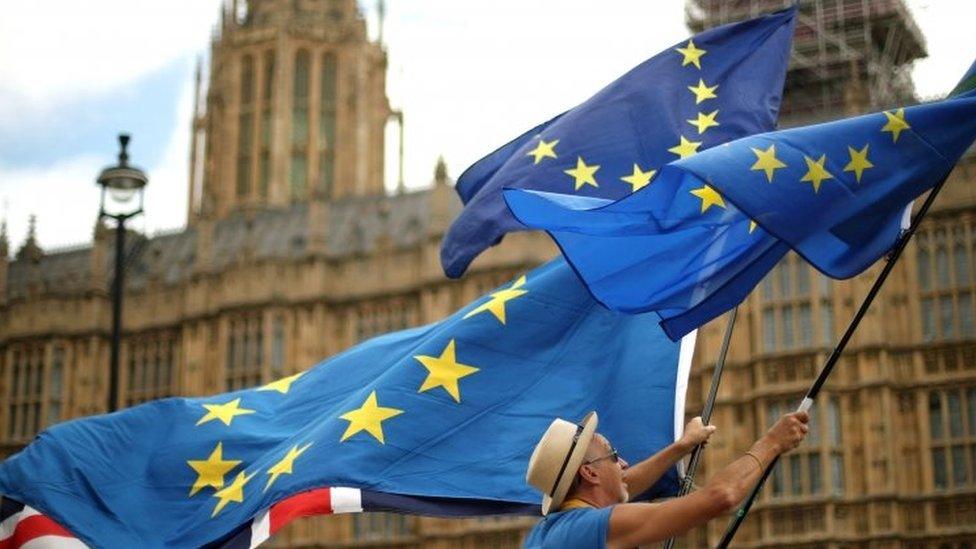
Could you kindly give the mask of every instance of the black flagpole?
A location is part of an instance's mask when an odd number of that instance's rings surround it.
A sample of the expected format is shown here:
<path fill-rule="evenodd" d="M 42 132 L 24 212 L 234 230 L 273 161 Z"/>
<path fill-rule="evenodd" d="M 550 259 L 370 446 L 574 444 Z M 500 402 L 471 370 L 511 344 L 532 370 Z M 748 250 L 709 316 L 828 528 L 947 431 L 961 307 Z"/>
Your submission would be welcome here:
<path fill-rule="evenodd" d="M 882 271 L 877 278 L 851 321 L 842 337 L 828 358 L 819 375 L 798 407 L 797 411 L 805 411 L 809 410 L 857 327 L 892 270 L 907 244 L 912 237 L 948 178 L 948 173 L 931 191 L 907 231 L 903 234 L 890 254 Z M 779 460 L 777 455 L 765 469 L 761 477 L 744 503 L 735 514 L 718 546 L 723 549 L 728 547 L 768 477 Z"/>
<path fill-rule="evenodd" d="M 729 314 L 722 344 L 712 377 L 711 386 L 704 407 L 702 415 L 702 421 L 705 426 L 709 424 L 724 368 L 725 361 L 737 315 L 737 306 Z M 705 444 L 699 444 L 692 451 L 687 471 L 679 491 L 678 497 L 686 495 L 691 491 L 694 479 Z M 665 542 L 664 549 L 672 549 L 676 539 L 672 537 Z"/>

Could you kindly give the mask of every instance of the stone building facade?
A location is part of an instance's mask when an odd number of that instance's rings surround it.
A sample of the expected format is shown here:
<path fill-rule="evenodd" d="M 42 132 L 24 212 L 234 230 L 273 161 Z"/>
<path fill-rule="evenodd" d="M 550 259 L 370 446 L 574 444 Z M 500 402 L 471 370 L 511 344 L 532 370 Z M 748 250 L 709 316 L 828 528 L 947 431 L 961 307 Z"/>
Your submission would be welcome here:
<path fill-rule="evenodd" d="M 976 159 L 971 153 L 962 160 L 851 341 L 812 411 L 814 420 L 810 437 L 799 449 L 782 460 L 735 539 L 737 547 L 916 547 L 959 548 L 976 546 L 976 334 L 973 294 L 976 277 L 976 191 Z M 851 280 L 831 282 L 791 253 L 752 292 L 740 309 L 713 420 L 723 435 L 705 451 L 706 469 L 713 471 L 742 452 L 778 415 L 796 408 L 882 268 L 881 262 Z M 911 79 L 912 62 L 926 55 L 925 40 L 904 0 L 802 0 L 779 124 L 792 126 L 918 102 Z M 698 30 L 783 7 L 778 0 L 687 0 L 688 26 Z M 701 330 L 688 397 L 687 412 L 701 410 L 726 322 L 717 320 Z M 696 545 L 714 545 L 726 529 L 722 520 L 686 539 Z"/>
<path fill-rule="evenodd" d="M 199 84 L 193 123 L 187 228 L 150 238 L 133 233 L 128 240 L 120 404 L 125 407 L 169 395 L 204 395 L 262 383 L 293 373 L 373 335 L 436 320 L 556 253 L 545 236 L 519 232 L 482 256 L 460 282 L 444 278 L 439 263 L 440 238 L 460 208 L 445 167 L 439 164 L 429 190 L 389 195 L 383 191 L 383 129 L 394 114 L 385 95 L 386 55 L 382 45 L 368 39 L 364 19 L 352 0 L 244 0 L 228 5 L 214 37 L 206 93 Z M 971 547 L 976 539 L 976 268 L 976 162 L 967 156 L 875 304 L 814 409 L 816 421 L 809 441 L 782 462 L 737 538 L 737 547 Z M 43 251 L 30 235 L 13 257 L 5 235 L 0 233 L 0 458 L 16 451 L 48 424 L 106 410 L 111 314 L 110 295 L 114 234 L 97 225 L 91 246 Z M 773 418 L 795 406 L 879 270 L 878 265 L 850 281 L 832 283 L 792 255 L 774 269 L 741 307 L 714 419 L 720 430 L 706 453 L 703 477 L 746 450 Z M 272 543 L 290 547 L 517 547 L 532 518 L 448 520 L 377 514 L 299 520 Z M 820 95 L 840 104 L 815 107 L 822 118 L 866 109 L 912 93 L 902 80 L 889 83 L 875 100 L 866 95 L 884 75 L 846 57 Z M 725 325 L 721 318 L 701 330 L 688 396 L 688 415 L 700 413 Z M 800 62 L 790 74 L 788 110 L 797 122 L 813 116 L 802 108 L 812 69 Z M 717 522 L 681 539 L 682 546 L 712 546 L 725 526 Z M 835 2 L 804 2 L 815 23 Z M 721 8 L 694 1 L 706 16 Z M 900 68 L 916 54 L 900 53 Z M 691 27 L 720 22 L 704 18 Z"/>

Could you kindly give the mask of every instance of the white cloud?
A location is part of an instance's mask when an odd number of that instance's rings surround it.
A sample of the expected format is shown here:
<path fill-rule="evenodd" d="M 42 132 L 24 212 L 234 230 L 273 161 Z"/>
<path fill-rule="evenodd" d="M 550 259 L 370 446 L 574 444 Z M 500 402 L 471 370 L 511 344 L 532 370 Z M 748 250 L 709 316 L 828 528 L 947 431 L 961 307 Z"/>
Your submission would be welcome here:
<path fill-rule="evenodd" d="M 4 15 L 0 22 L 0 121 L 12 116 L 41 116 L 50 114 L 57 105 L 72 102 L 79 98 L 107 92 L 133 82 L 192 52 L 203 51 L 207 46 L 211 27 L 217 17 L 219 0 L 99 0 L 95 2 L 80 2 L 69 0 L 33 0 L 29 1 L 2 0 L 0 6 Z"/>
<path fill-rule="evenodd" d="M 935 2 L 927 0 L 912 0 L 909 5 L 913 14 L 927 41 L 929 57 L 916 63 L 913 73 L 913 77 L 919 96 L 923 98 L 942 97 L 951 90 L 976 58 L 976 44 L 971 40 L 973 19 L 976 14 L 976 6 L 969 2 Z"/>
<path fill-rule="evenodd" d="M 95 180 L 106 159 L 90 156 L 73 158 L 42 168 L 16 169 L 0 166 L 0 187 L 4 196 L 9 199 L 8 228 L 12 251 L 16 250 L 26 239 L 29 215 L 35 214 L 38 218 L 37 235 L 41 248 L 83 243 L 90 240 L 98 208 L 99 192 Z"/>

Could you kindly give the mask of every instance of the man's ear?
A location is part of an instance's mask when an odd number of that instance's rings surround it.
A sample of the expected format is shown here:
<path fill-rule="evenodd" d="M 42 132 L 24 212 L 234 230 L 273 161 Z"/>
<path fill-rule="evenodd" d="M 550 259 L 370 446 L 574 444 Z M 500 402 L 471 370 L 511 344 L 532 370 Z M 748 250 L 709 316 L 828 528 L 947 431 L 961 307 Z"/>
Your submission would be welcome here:
<path fill-rule="evenodd" d="M 579 472 L 579 476 L 584 480 L 590 483 L 594 484 L 598 484 L 598 477 L 595 470 L 590 464 L 585 464 L 580 467 Z"/>

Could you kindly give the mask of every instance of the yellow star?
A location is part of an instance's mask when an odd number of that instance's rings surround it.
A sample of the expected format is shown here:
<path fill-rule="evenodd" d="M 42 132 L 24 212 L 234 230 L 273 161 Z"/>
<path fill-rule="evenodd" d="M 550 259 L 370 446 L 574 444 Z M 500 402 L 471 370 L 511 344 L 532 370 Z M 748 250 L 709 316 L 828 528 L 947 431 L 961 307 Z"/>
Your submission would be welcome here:
<path fill-rule="evenodd" d="M 756 229 L 757 225 L 755 221 L 750 219 L 749 228 L 749 234 L 752 234 L 755 229 Z"/>
<path fill-rule="evenodd" d="M 703 134 L 709 127 L 717 126 L 721 125 L 714 119 L 718 113 L 718 109 L 711 113 L 707 115 L 701 112 L 697 113 L 697 119 L 688 119 L 687 122 L 698 129 L 699 134 Z"/>
<path fill-rule="evenodd" d="M 417 392 L 424 392 L 433 388 L 442 387 L 456 402 L 460 402 L 460 397 L 458 383 L 460 379 L 480 370 L 477 368 L 457 362 L 455 351 L 455 340 L 452 338 L 439 357 L 434 357 L 422 355 L 414 356 L 429 372 L 427 377 Z"/>
<path fill-rule="evenodd" d="M 243 489 L 245 485 L 256 474 L 246 475 L 242 470 L 230 485 L 216 492 L 213 496 L 219 499 L 210 518 L 214 517 L 230 502 L 234 502 L 239 503 L 243 501 Z"/>
<path fill-rule="evenodd" d="M 339 417 L 350 422 L 340 440 L 342 442 L 359 432 L 365 430 L 381 443 L 385 445 L 382 422 L 388 419 L 402 414 L 404 410 L 382 407 L 378 405 L 375 389 L 369 395 L 361 407 L 345 413 Z"/>
<path fill-rule="evenodd" d="M 875 167 L 874 166 L 867 157 L 869 144 L 865 144 L 865 146 L 859 151 L 849 146 L 848 148 L 851 160 L 844 168 L 844 172 L 851 171 L 855 172 L 857 182 L 859 183 L 861 179 L 864 170 Z"/>
<path fill-rule="evenodd" d="M 306 372 L 299 372 L 299 373 L 274 381 L 263 386 L 258 389 L 260 391 L 277 391 L 283 394 L 287 394 L 293 382 L 294 382 Z"/>
<path fill-rule="evenodd" d="M 575 168 L 567 170 L 563 172 L 575 178 L 575 190 L 579 190 L 583 186 L 587 184 L 597 187 L 599 186 L 594 177 L 595 172 L 601 167 L 598 165 L 588 166 L 581 157 L 578 157 L 577 164 Z"/>
<path fill-rule="evenodd" d="M 702 79 L 699 79 L 699 82 L 697 86 L 688 86 L 688 88 L 696 97 L 696 105 L 708 99 L 718 98 L 714 92 L 720 85 L 716 85 L 708 87 Z"/>
<path fill-rule="evenodd" d="M 902 130 L 911 129 L 904 117 L 904 108 L 899 108 L 896 113 L 892 113 L 885 111 L 884 114 L 888 120 L 881 130 L 883 132 L 892 132 L 893 143 L 896 143 Z"/>
<path fill-rule="evenodd" d="M 512 284 L 509 288 L 498 291 L 491 294 L 489 299 L 466 314 L 462 319 L 466 319 L 482 312 L 490 311 L 503 326 L 506 322 L 506 310 L 505 306 L 507 302 L 528 293 L 528 290 L 520 289 L 526 283 L 526 277 L 523 275 Z"/>
<path fill-rule="evenodd" d="M 750 147 L 758 159 L 750 168 L 752 171 L 761 170 L 765 171 L 768 183 L 771 183 L 776 169 L 786 168 L 786 164 L 779 160 L 775 155 L 775 145 L 770 145 L 768 149 L 764 151 L 760 149 Z"/>
<path fill-rule="evenodd" d="M 293 469 L 294 461 L 310 447 L 312 443 L 309 443 L 300 448 L 296 445 L 288 451 L 284 458 L 268 469 L 267 473 L 270 477 L 264 490 L 266 492 L 281 474 L 293 474 Z"/>
<path fill-rule="evenodd" d="M 235 416 L 255 413 L 254 410 L 240 408 L 241 397 L 223 404 L 203 404 L 202 406 L 209 411 L 195 424 L 198 426 L 213 420 L 218 419 L 229 427 Z"/>
<path fill-rule="evenodd" d="M 555 140 L 548 142 L 541 139 L 535 149 L 526 154 L 529 156 L 533 156 L 535 165 L 539 164 L 543 158 L 558 158 L 553 148 L 558 144 L 559 140 Z"/>
<path fill-rule="evenodd" d="M 632 192 L 635 192 L 644 187 L 647 186 L 656 173 L 656 170 L 650 169 L 645 172 L 640 169 L 639 165 L 635 163 L 633 166 L 633 173 L 628 176 L 621 177 L 622 180 L 632 186 Z"/>
<path fill-rule="evenodd" d="M 691 190 L 690 193 L 696 196 L 702 200 L 701 209 L 701 213 L 705 213 L 712 206 L 726 207 L 723 199 L 720 194 L 712 188 L 706 185 L 700 188 Z"/>
<path fill-rule="evenodd" d="M 192 486 L 188 497 L 191 497 L 204 487 L 208 486 L 218 489 L 222 488 L 224 483 L 224 475 L 242 462 L 239 460 L 224 460 L 222 456 L 222 442 L 218 442 L 218 444 L 206 460 L 188 460 L 187 464 L 199 475 Z"/>
<path fill-rule="evenodd" d="M 689 64 L 692 64 L 701 70 L 700 59 L 707 51 L 699 49 L 694 45 L 693 40 L 690 40 L 685 48 L 677 48 L 675 49 L 683 55 L 682 66 L 685 66 Z"/>
<path fill-rule="evenodd" d="M 674 147 L 667 150 L 677 155 L 681 158 L 685 158 L 696 154 L 698 148 L 701 144 L 701 142 L 695 142 L 687 140 L 683 135 L 680 138 L 680 143 Z"/>
<path fill-rule="evenodd" d="M 808 169 L 807 173 L 801 178 L 801 181 L 811 182 L 815 191 L 815 193 L 818 192 L 822 181 L 827 179 L 831 179 L 834 177 L 825 169 L 824 164 L 826 155 L 824 153 L 817 161 L 805 156 L 805 159 Z"/>

